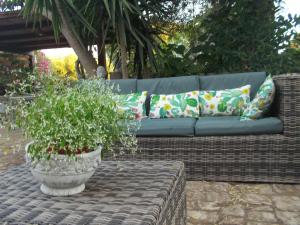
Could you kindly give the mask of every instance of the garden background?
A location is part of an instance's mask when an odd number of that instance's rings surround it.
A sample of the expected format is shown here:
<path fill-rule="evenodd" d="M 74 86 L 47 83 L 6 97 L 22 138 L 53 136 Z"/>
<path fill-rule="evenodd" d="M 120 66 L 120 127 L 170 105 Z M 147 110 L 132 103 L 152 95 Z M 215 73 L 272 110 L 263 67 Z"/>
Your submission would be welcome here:
<path fill-rule="evenodd" d="M 196 74 L 207 75 L 211 74 L 256 71 L 266 71 L 272 74 L 277 74 L 293 72 L 300 72 L 300 38 L 299 29 L 300 17 L 296 14 L 289 14 L 288 9 L 292 6 L 297 7 L 297 0 L 284 1 L 280 0 L 201 0 L 166 0 L 162 1 L 154 1 L 149 5 L 140 6 L 143 11 L 149 13 L 144 19 L 137 18 L 138 12 L 132 9 L 127 11 L 123 19 L 129 23 L 124 25 L 124 35 L 118 29 L 118 20 L 114 24 L 110 24 L 111 28 L 104 38 L 116 36 L 124 37 L 126 54 L 122 54 L 122 40 L 111 40 L 102 44 L 87 45 L 87 50 L 91 53 L 97 64 L 105 67 L 108 72 L 121 71 L 123 78 L 132 77 L 143 78 L 176 76 Z M 28 59 L 33 56 L 35 66 L 40 73 L 52 73 L 73 79 L 77 79 L 75 64 L 77 57 L 72 51 L 64 49 L 37 51 L 20 55 L 0 52 L 0 63 L 1 67 L 0 82 L 1 90 L 8 83 L 20 76 L 20 70 L 26 70 L 30 67 Z M 101 22 L 95 19 L 100 11 L 96 9 L 88 12 L 91 7 L 103 5 L 106 1 L 95 1 L 81 5 L 80 1 L 72 1 L 77 8 L 83 8 L 82 14 L 93 30 L 100 36 L 105 32 L 105 28 L 99 28 Z M 95 40 L 91 31 L 87 28 L 83 29 L 88 34 L 83 34 L 78 25 L 79 21 L 73 20 L 75 30 L 85 44 Z M 24 1 L 16 0 L 0 1 L 0 11 L 15 10 L 18 3 L 23 7 Z M 126 63 L 126 71 L 122 66 Z"/>

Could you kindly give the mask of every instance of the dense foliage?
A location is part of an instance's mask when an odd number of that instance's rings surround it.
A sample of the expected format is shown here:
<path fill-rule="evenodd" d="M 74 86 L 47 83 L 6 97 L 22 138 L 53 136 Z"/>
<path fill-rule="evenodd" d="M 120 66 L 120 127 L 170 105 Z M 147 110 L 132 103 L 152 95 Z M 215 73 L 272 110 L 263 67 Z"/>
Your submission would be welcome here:
<path fill-rule="evenodd" d="M 135 0 L 97 0 L 93 1 L 61 0 L 42 1 L 36 0 L 12 0 L 0 2 L 2 11 L 14 9 L 25 2 L 24 15 L 38 22 L 42 15 L 51 16 L 52 24 L 57 38 L 62 30 L 69 35 L 68 42 L 73 47 L 83 66 L 93 73 L 97 65 L 91 53 L 93 43 L 97 45 L 98 57 L 98 65 L 106 66 L 105 49 L 112 51 L 107 54 L 115 67 L 123 72 L 123 78 L 135 76 L 139 78 L 151 76 L 173 76 L 185 74 L 205 74 L 229 72 L 264 71 L 274 74 L 289 72 L 299 72 L 299 45 L 295 44 L 300 41 L 296 35 L 296 28 L 300 23 L 300 17 L 296 15 L 282 16 L 283 0 L 163 0 L 159 1 Z"/>
<path fill-rule="evenodd" d="M 198 14 L 188 22 L 181 25 L 178 33 L 171 39 L 172 49 L 170 50 L 170 44 L 164 45 L 162 47 L 161 55 L 156 55 L 161 65 L 158 75 L 167 76 L 174 76 L 184 74 L 208 74 L 230 72 L 265 71 L 275 74 L 300 71 L 299 62 L 300 55 L 299 46 L 299 37 L 296 32 L 296 28 L 300 23 L 300 17 L 289 15 L 287 19 L 281 15 L 282 5 L 282 1 L 278 0 L 257 1 L 255 0 L 226 0 L 222 1 L 206 1 L 207 5 L 202 7 Z M 183 44 L 186 48 L 183 54 L 173 51 L 177 49 L 183 49 Z"/>
<path fill-rule="evenodd" d="M 46 74 L 40 74 L 37 70 L 31 71 L 27 71 L 23 69 L 18 69 L 11 71 L 13 75 L 17 74 L 15 78 L 12 82 L 7 84 L 6 91 L 6 95 L 9 96 L 15 96 L 30 95 L 34 95 L 38 92 L 39 92 L 43 84 L 43 78 Z"/>
<path fill-rule="evenodd" d="M 234 0 L 227 0 L 223 1 L 213 1 L 212 6 L 207 10 L 203 16 L 196 17 L 191 26 L 190 33 L 192 47 L 197 46 L 199 53 L 197 60 L 204 73 L 238 72 L 243 71 L 267 71 L 274 74 L 285 72 L 283 69 L 285 65 L 285 54 L 281 54 L 290 46 L 290 41 L 295 37 L 296 33 L 294 27 L 300 23 L 300 17 L 295 16 L 286 18 L 279 14 L 281 1 L 265 0 L 267 1 L 247 0 L 240 1 Z"/>
<path fill-rule="evenodd" d="M 90 50 L 92 45 L 98 45 L 98 64 L 105 67 L 105 45 L 107 41 L 116 46 L 121 63 L 122 70 L 124 79 L 128 77 L 128 73 L 127 62 L 130 54 L 134 54 L 134 59 L 138 68 L 143 67 L 145 60 L 148 60 L 154 64 L 153 56 L 158 39 L 157 36 L 163 32 L 164 24 L 175 20 L 179 9 L 184 6 L 184 0 L 165 0 L 157 1 L 135 0 L 98 0 L 94 1 L 62 0 L 41 1 L 39 0 L 25 0 L 23 13 L 27 19 L 33 20 L 38 23 L 43 16 L 48 17 L 51 21 L 55 37 L 58 39 L 60 32 L 64 35 L 71 47 L 73 47 L 79 59 L 89 76 L 94 76 L 96 71 L 97 65 Z"/>
<path fill-rule="evenodd" d="M 291 73 L 300 72 L 300 34 L 298 34 L 291 42 L 290 46 L 282 53 L 281 71 L 285 73 L 286 72 Z"/>
<path fill-rule="evenodd" d="M 182 21 L 177 21 L 175 26 L 169 26 L 169 36 L 163 37 L 165 42 L 160 45 L 160 50 L 156 55 L 156 60 L 158 63 L 158 71 L 153 72 L 153 76 L 176 76 L 194 74 L 211 74 L 231 72 L 264 71 L 274 74 L 300 71 L 300 64 L 299 35 L 297 36 L 296 29 L 300 23 L 300 16 L 292 15 L 283 18 L 282 14 L 284 3 L 280 0 L 268 0 L 264 1 L 250 0 L 245 0 L 239 1 L 235 0 L 211 1 L 213 0 L 202 1 L 196 0 L 191 2 L 185 12 L 186 19 Z"/>
<path fill-rule="evenodd" d="M 69 78 L 73 80 L 77 80 L 77 75 L 75 69 L 75 64 L 77 59 L 76 55 L 71 54 L 64 57 L 49 57 L 50 65 L 50 69 L 52 73 L 57 74 L 62 77 L 64 77 Z"/>
<path fill-rule="evenodd" d="M 179 10 L 185 6 L 183 0 L 163 0 L 157 1 L 135 0 L 122 0 L 118 1 L 96 0 L 98 1 L 81 2 L 83 1 L 73 2 L 77 7 L 84 9 L 83 14 L 86 19 L 92 22 L 92 26 L 97 32 L 96 36 L 87 29 L 81 30 L 82 39 L 87 43 L 98 43 L 98 50 L 104 48 L 103 44 L 108 39 L 111 46 L 110 50 L 117 50 L 118 54 L 110 53 L 116 57 L 112 58 L 116 63 L 120 62 L 123 72 L 129 70 L 126 66 L 129 59 L 134 64 L 133 69 L 129 72 L 137 72 L 137 75 L 142 70 L 147 62 L 154 68 L 156 67 L 154 57 L 154 53 L 157 49 L 159 43 L 159 35 L 168 32 L 165 27 L 177 19 Z"/>
<path fill-rule="evenodd" d="M 167 44 L 162 46 L 160 50 L 160 54 L 157 55 L 158 71 L 158 75 L 156 76 L 179 76 L 186 75 L 195 74 L 199 73 L 200 69 L 198 63 L 197 65 L 196 60 L 193 56 L 195 50 L 194 48 L 188 49 L 185 45 L 181 44 Z"/>

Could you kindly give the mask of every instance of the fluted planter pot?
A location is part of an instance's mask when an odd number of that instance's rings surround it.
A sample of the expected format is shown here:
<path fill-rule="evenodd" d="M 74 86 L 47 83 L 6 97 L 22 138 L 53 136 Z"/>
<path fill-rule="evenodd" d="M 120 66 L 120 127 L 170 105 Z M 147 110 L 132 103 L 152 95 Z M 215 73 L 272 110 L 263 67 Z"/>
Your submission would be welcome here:
<path fill-rule="evenodd" d="M 27 153 L 29 148 L 32 142 L 27 144 L 25 148 L 26 152 L 26 160 L 30 165 L 31 172 L 35 179 L 41 183 L 40 190 L 45 194 L 55 196 L 67 196 L 76 194 L 82 192 L 85 188 L 85 184 L 89 178 L 93 175 L 101 160 L 101 145 L 94 151 L 87 153 L 83 153 L 77 156 L 78 160 L 71 159 L 67 156 L 63 155 L 52 155 L 49 160 L 41 160 L 37 162 L 31 161 L 30 157 Z"/>

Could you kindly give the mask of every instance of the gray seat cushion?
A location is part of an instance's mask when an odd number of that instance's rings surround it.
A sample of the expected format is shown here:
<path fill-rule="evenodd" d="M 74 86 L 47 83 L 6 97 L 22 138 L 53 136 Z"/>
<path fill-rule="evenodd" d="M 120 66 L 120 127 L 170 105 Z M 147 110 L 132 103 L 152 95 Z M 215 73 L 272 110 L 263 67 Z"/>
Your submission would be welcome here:
<path fill-rule="evenodd" d="M 200 76 L 200 90 L 220 90 L 236 88 L 249 84 L 251 85 L 251 90 L 250 95 L 251 99 L 253 99 L 259 88 L 266 78 L 266 73 L 264 72 L 249 72 L 251 73 L 246 73 L 226 74 L 214 75 L 204 76 Z"/>
<path fill-rule="evenodd" d="M 117 92 L 120 94 L 125 94 L 136 93 L 137 91 L 137 79 L 116 79 L 114 80 L 110 80 L 109 83 L 116 85 L 118 85 L 119 89 L 119 91 L 117 91 L 117 89 L 116 87 L 116 92 Z"/>
<path fill-rule="evenodd" d="M 283 126 L 281 120 L 277 118 L 273 117 L 269 117 L 257 120 L 240 121 L 240 117 L 232 116 L 224 117 L 200 117 L 197 122 L 195 126 L 195 136 L 201 136 L 232 135 L 256 134 L 275 134 L 283 132 Z"/>
<path fill-rule="evenodd" d="M 141 127 L 138 131 L 137 134 L 139 136 L 194 136 L 194 128 L 196 123 L 196 119 L 192 118 L 166 118 L 162 119 L 143 119 L 141 122 Z"/>

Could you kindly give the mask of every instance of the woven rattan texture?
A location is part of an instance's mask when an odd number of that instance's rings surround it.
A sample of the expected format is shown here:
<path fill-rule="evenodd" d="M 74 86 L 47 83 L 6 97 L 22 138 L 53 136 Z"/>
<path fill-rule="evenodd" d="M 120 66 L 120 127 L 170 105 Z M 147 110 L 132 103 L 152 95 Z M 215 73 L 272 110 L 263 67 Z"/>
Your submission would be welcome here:
<path fill-rule="evenodd" d="M 277 92 L 274 105 L 270 113 L 274 116 L 278 116 L 283 121 L 284 130 L 282 134 L 266 135 L 215 136 L 199 137 L 139 137 L 138 142 L 140 153 L 134 156 L 130 155 L 124 155 L 119 159 L 126 160 L 130 159 L 143 160 L 179 160 L 184 161 L 188 180 L 238 181 L 249 182 L 271 182 L 300 183 L 300 75 L 291 74 L 274 76 Z"/>
<path fill-rule="evenodd" d="M 299 142 L 300 140 L 300 83 L 300 74 L 287 74 L 285 75 L 275 76 L 274 79 L 276 86 L 276 94 L 275 103 L 276 109 L 274 110 L 277 116 L 283 121 L 284 129 L 284 134 L 285 136 L 297 138 Z"/>
<path fill-rule="evenodd" d="M 74 224 L 111 225 L 149 225 L 153 224 L 166 225 L 185 225 L 186 208 L 185 195 L 184 189 L 185 185 L 185 176 L 183 163 L 177 162 L 162 162 L 103 162 L 94 175 L 86 185 L 86 190 L 78 195 L 66 197 L 57 197 L 47 196 L 41 193 L 39 189 L 39 184 L 35 181 L 30 173 L 28 168 L 24 165 L 12 168 L 7 171 L 0 173 L 0 224 L 4 223 L 21 225 L 26 224 Z"/>

